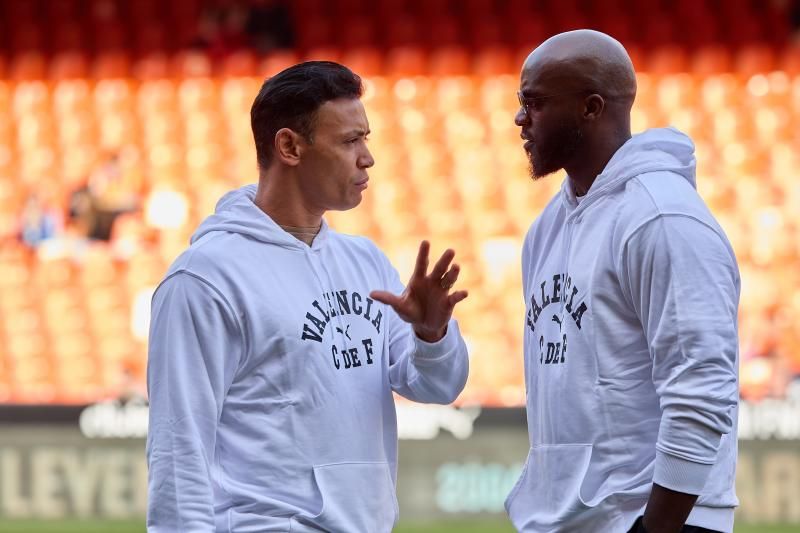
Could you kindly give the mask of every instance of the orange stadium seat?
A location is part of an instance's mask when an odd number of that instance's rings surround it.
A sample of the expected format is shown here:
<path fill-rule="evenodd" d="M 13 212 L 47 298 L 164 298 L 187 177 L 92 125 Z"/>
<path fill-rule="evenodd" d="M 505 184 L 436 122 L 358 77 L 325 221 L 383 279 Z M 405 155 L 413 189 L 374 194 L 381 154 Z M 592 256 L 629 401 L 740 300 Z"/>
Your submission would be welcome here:
<path fill-rule="evenodd" d="M 160 23 L 160 17 L 155 17 L 142 22 L 135 23 L 131 32 L 134 50 L 141 55 L 145 55 L 164 52 L 172 49 L 172 35 L 163 24 Z M 131 5 L 138 5 L 139 1 L 131 3 Z"/>
<path fill-rule="evenodd" d="M 296 52 L 284 50 L 285 51 L 277 51 L 269 53 L 263 60 L 260 65 L 257 73 L 264 77 L 272 76 L 298 62 L 300 59 Z"/>
<path fill-rule="evenodd" d="M 646 63 L 643 68 L 648 73 L 656 75 L 663 75 L 686 72 L 688 65 L 688 55 L 685 49 L 676 45 L 669 45 L 665 46 L 660 46 L 654 49 L 648 54 Z"/>
<path fill-rule="evenodd" d="M 341 57 L 342 51 L 339 47 L 327 45 L 323 46 L 315 46 L 307 49 L 303 60 L 308 61 L 328 61 L 341 62 Z"/>
<path fill-rule="evenodd" d="M 431 51 L 429 57 L 428 73 L 432 76 L 464 76 L 472 73 L 472 61 L 471 54 L 467 48 L 458 46 L 446 46 Z"/>
<path fill-rule="evenodd" d="M 197 78 L 208 78 L 212 76 L 213 65 L 210 57 L 203 52 L 195 51 L 187 51 L 176 54 L 172 60 L 171 70 L 174 78 L 178 79 Z"/>
<path fill-rule="evenodd" d="M 771 72 L 776 66 L 776 58 L 772 47 L 765 45 L 748 45 L 742 47 L 736 54 L 734 61 L 734 67 L 737 73 L 745 79 L 747 79 L 756 74 L 760 74 Z"/>
<path fill-rule="evenodd" d="M 778 64 L 779 69 L 791 76 L 800 74 L 800 45 L 796 44 L 785 47 L 779 55 Z"/>
<path fill-rule="evenodd" d="M 424 43 L 421 42 L 420 24 L 416 18 L 409 14 L 398 13 L 394 16 L 381 19 L 386 22 L 387 26 L 381 27 L 380 33 L 383 37 L 384 45 L 388 48 L 394 48 L 418 46 Z"/>
<path fill-rule="evenodd" d="M 225 57 L 221 66 L 220 72 L 223 77 L 238 78 L 256 76 L 258 59 L 253 51 L 245 50 L 239 50 Z"/>
<path fill-rule="evenodd" d="M 81 51 L 68 51 L 66 52 L 60 52 L 53 57 L 50 61 L 49 70 L 49 78 L 53 80 L 70 80 L 87 78 L 89 70 L 88 59 Z"/>
<path fill-rule="evenodd" d="M 354 72 L 363 77 L 380 76 L 384 71 L 383 61 L 384 59 L 383 54 L 376 48 L 369 46 L 364 47 L 350 48 L 343 51 L 341 58 L 341 62 L 353 70 Z"/>
<path fill-rule="evenodd" d="M 40 80 L 46 77 L 47 64 L 44 55 L 39 52 L 33 51 L 26 51 L 26 52 L 14 55 L 9 67 L 9 78 L 14 81 L 18 81 Z"/>
<path fill-rule="evenodd" d="M 297 27 L 297 44 L 299 49 L 306 50 L 311 48 L 332 45 L 334 32 L 332 26 L 332 22 L 328 19 L 317 17 L 310 17 L 302 16 Z"/>
<path fill-rule="evenodd" d="M 348 17 L 346 22 L 348 30 L 344 32 L 340 32 L 337 44 L 346 49 L 350 49 L 368 47 L 374 46 L 378 39 L 378 32 L 373 18 L 365 15 L 357 15 L 352 17 Z"/>
<path fill-rule="evenodd" d="M 142 310 L 171 260 L 185 246 L 194 225 L 212 211 L 219 196 L 229 188 L 255 180 L 255 156 L 249 123 L 249 105 L 265 78 L 303 59 L 334 59 L 345 63 L 364 78 L 376 166 L 371 171 L 371 190 L 358 211 L 331 214 L 329 221 L 342 231 L 367 234 L 384 246 L 401 269 L 412 260 L 420 237 L 458 248 L 464 286 L 475 287 L 459 316 L 474 354 L 474 371 L 462 400 L 516 405 L 524 398 L 519 351 L 522 333 L 514 316 L 522 314 L 514 252 L 529 224 L 558 188 L 562 175 L 531 185 L 515 122 L 520 63 L 554 29 L 592 22 L 626 42 L 638 71 L 639 91 L 632 118 L 634 129 L 673 124 L 690 134 L 697 144 L 700 190 L 735 244 L 746 285 L 742 299 L 743 392 L 753 398 L 781 391 L 781 376 L 800 371 L 799 341 L 790 319 L 800 308 L 800 292 L 783 301 L 769 295 L 769 280 L 781 279 L 781 287 L 798 286 L 798 232 L 793 217 L 800 205 L 793 179 L 798 162 L 793 125 L 800 112 L 800 47 L 774 47 L 786 39 L 773 7 L 755 12 L 741 1 L 718 17 L 707 2 L 680 1 L 666 14 L 656 1 L 608 3 L 607 9 L 627 12 L 606 17 L 593 10 L 580 12 L 578 2 L 537 2 L 535 12 L 526 0 L 496 3 L 468 0 L 456 14 L 446 3 L 391 0 L 372 9 L 357 0 L 293 2 L 299 46 L 263 55 L 241 50 L 222 57 L 196 51 L 171 54 L 170 49 L 193 36 L 189 18 L 198 16 L 205 0 L 180 0 L 163 8 L 157 1 L 109 4 L 60 0 L 46 3 L 20 2 L 19 25 L 4 38 L 13 54 L 0 59 L 0 127 L 0 263 L 0 401 L 88 402 L 120 389 L 126 370 L 142 379 L 146 331 Z M 142 210 L 118 218 L 110 242 L 70 248 L 64 244 L 32 250 L 15 243 L 18 221 L 29 192 L 45 186 L 64 203 L 102 160 L 105 151 L 121 153 L 141 195 Z M 51 33 L 35 26 L 41 9 L 67 23 Z M 707 28 L 696 35 L 681 35 L 678 18 Z M 352 31 L 334 31 L 345 16 Z M 146 24 L 155 9 L 159 24 Z M 729 27 L 742 24 L 739 36 Z"/>
<path fill-rule="evenodd" d="M 87 49 L 86 37 L 87 33 L 81 26 L 80 20 L 73 18 L 58 18 L 58 24 L 55 24 L 50 35 L 50 43 L 51 49 L 62 52 L 67 51 L 82 52 Z"/>
<path fill-rule="evenodd" d="M 733 61 L 731 52 L 729 48 L 721 45 L 708 45 L 693 51 L 691 59 L 691 71 L 696 75 L 702 78 L 713 75 L 729 72 L 732 68 Z"/>
<path fill-rule="evenodd" d="M 519 69 L 519 65 L 515 64 L 513 60 L 513 55 L 507 47 L 503 46 L 492 46 L 482 48 L 476 53 L 473 62 L 473 73 L 482 78 L 489 78 L 500 75 L 514 73 Z"/>
<path fill-rule="evenodd" d="M 420 76 L 426 73 L 428 64 L 428 54 L 423 48 L 412 46 L 403 46 L 390 49 L 387 53 L 385 63 L 386 73 L 391 76 L 400 77 Z"/>
<path fill-rule="evenodd" d="M 97 50 L 105 52 L 111 51 L 116 52 L 126 51 L 130 49 L 129 34 L 129 29 L 127 25 L 118 20 L 112 19 L 110 20 L 104 20 L 97 22 L 94 26 L 94 46 Z"/>
<path fill-rule="evenodd" d="M 161 52 L 155 52 L 143 56 L 136 62 L 133 68 L 133 74 L 138 79 L 144 81 L 163 79 L 169 78 L 171 73 L 169 58 L 167 55 Z"/>

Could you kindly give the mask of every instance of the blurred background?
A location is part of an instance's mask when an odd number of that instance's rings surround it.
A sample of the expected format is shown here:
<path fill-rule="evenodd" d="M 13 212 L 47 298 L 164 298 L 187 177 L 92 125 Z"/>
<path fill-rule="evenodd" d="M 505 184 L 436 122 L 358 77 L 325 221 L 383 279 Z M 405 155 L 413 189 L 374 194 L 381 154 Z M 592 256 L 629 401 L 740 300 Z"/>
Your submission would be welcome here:
<path fill-rule="evenodd" d="M 607 32 L 625 44 L 637 68 L 639 89 L 633 115 L 633 131 L 672 124 L 689 134 L 697 144 L 698 188 L 733 242 L 743 276 L 740 316 L 741 394 L 738 531 L 800 531 L 800 151 L 800 2 L 793 0 L 95 0 L 0 0 L 0 531 L 143 531 L 146 491 L 146 346 L 151 292 L 200 221 L 225 191 L 258 180 L 248 111 L 263 79 L 302 59 L 330 59 L 345 63 L 364 78 L 375 168 L 363 204 L 355 210 L 326 217 L 339 231 L 369 235 L 407 276 L 421 238 L 431 238 L 435 252 L 454 246 L 463 269 L 459 284 L 472 292 L 456 313 L 471 352 L 471 377 L 455 407 L 425 407 L 398 401 L 401 440 L 398 490 L 403 520 L 398 531 L 509 531 L 502 502 L 516 479 L 527 451 L 521 354 L 524 307 L 520 284 L 520 247 L 526 229 L 560 185 L 562 175 L 531 183 L 514 118 L 519 69 L 527 53 L 548 36 L 570 29 L 592 28 Z"/>

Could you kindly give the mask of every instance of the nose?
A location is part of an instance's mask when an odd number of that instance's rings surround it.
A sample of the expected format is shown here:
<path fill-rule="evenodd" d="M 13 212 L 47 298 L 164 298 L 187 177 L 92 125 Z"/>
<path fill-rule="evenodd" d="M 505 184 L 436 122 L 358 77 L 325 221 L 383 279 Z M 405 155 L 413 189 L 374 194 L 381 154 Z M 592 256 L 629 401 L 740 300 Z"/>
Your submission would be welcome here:
<path fill-rule="evenodd" d="M 365 145 L 364 149 L 364 153 L 360 156 L 358 160 L 358 164 L 359 168 L 371 168 L 374 164 L 374 158 L 369 150 Z"/>
<path fill-rule="evenodd" d="M 526 125 L 529 121 L 529 117 L 527 111 L 522 107 L 520 107 L 516 114 L 514 118 L 515 125 L 520 126 Z"/>

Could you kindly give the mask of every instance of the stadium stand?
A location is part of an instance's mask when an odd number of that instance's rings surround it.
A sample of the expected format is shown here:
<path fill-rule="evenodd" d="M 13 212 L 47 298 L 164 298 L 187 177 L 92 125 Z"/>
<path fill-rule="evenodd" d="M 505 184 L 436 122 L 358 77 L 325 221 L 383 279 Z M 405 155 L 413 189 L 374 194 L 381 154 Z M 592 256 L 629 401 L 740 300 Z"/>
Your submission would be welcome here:
<path fill-rule="evenodd" d="M 520 349 L 524 306 L 519 294 L 519 243 L 529 224 L 560 184 L 557 176 L 531 185 L 514 123 L 519 64 L 533 45 L 557 31 L 586 26 L 608 31 L 628 44 L 640 78 L 633 130 L 672 124 L 688 132 L 697 143 L 700 190 L 728 233 L 739 257 L 743 281 L 741 315 L 742 395 L 751 398 L 781 395 L 790 379 L 800 374 L 800 331 L 793 322 L 800 312 L 800 190 L 794 178 L 798 166 L 796 122 L 800 116 L 800 48 L 792 45 L 788 2 L 726 1 L 724 11 L 713 1 L 618 0 L 614 2 L 540 1 L 299 0 L 289 3 L 295 47 L 261 54 L 229 34 L 224 43 L 197 45 L 198 30 L 209 10 L 236 3 L 178 0 L 165 11 L 157 1 L 74 0 L 0 2 L 0 271 L 0 403 L 83 403 L 120 394 L 127 376 L 142 381 L 145 367 L 147 303 L 151 289 L 224 190 L 255 180 L 255 157 L 249 125 L 249 108 L 263 78 L 301 59 L 334 59 L 346 63 L 366 78 L 365 102 L 373 131 L 370 146 L 377 161 L 363 206 L 352 212 L 330 214 L 330 222 L 344 232 L 367 233 L 408 272 L 420 238 L 456 248 L 463 268 L 461 283 L 473 293 L 457 313 L 472 353 L 472 376 L 460 402 L 518 406 L 524 402 Z M 111 225 L 105 238 L 88 238 L 105 219 Z M 23 241 L 23 231 L 42 237 Z M 704 31 L 684 31 L 688 24 Z"/>

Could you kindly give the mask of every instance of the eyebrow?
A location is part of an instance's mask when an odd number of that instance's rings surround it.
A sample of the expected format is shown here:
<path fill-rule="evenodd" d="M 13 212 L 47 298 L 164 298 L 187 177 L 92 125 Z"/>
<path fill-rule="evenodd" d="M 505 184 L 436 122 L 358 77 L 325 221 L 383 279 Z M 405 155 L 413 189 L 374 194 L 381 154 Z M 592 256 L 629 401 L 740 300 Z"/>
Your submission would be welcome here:
<path fill-rule="evenodd" d="M 343 134 L 344 137 L 348 137 L 357 136 L 364 137 L 368 136 L 371 132 L 371 130 L 368 130 L 357 129 L 353 130 L 349 130 Z"/>

